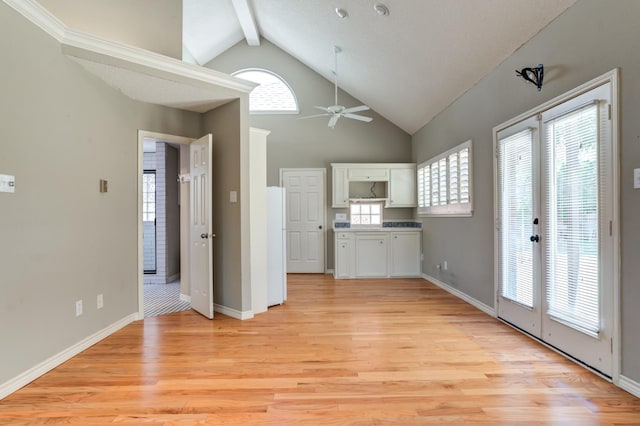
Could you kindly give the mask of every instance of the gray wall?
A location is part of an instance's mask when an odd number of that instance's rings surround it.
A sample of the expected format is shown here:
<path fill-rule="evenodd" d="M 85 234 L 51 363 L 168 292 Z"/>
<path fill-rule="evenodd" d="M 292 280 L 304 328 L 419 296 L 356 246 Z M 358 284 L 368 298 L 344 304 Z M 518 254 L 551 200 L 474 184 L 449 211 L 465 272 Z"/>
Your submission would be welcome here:
<path fill-rule="evenodd" d="M 286 80 L 296 95 L 300 110 L 300 115 L 282 114 L 250 115 L 250 126 L 272 131 L 267 141 L 267 183 L 270 187 L 279 185 L 279 168 L 327 168 L 327 220 L 330 225 L 336 211 L 345 213 L 347 209 L 331 210 L 331 162 L 411 162 L 411 136 L 373 111 L 363 113 L 375 119 L 369 124 L 343 118 L 334 129 L 328 128 L 326 118 L 298 120 L 299 117 L 319 113 L 314 105 L 330 106 L 334 103 L 333 83 L 318 74 L 268 41 L 263 39 L 260 47 L 249 47 L 243 41 L 205 65 L 219 71 L 230 73 L 247 68 L 264 68 L 276 73 Z M 413 218 L 413 209 L 385 209 L 385 218 Z M 361 105 L 360 101 L 340 90 L 339 103 L 346 106 Z M 330 230 L 328 234 L 328 267 L 333 269 L 333 234 Z M 327 64 L 327 68 L 332 68 L 333 64 Z"/>
<path fill-rule="evenodd" d="M 607 1 L 579 0 L 576 4 L 527 43 L 474 87 L 413 136 L 413 159 L 419 163 L 470 138 L 474 141 L 474 179 L 475 211 L 472 218 L 425 218 L 423 240 L 425 257 L 423 270 L 488 305 L 494 306 L 493 241 L 493 197 L 492 128 L 497 125 L 616 67 L 621 68 L 621 176 L 621 200 L 622 374 L 636 381 L 640 381 L 640 313 L 635 304 L 640 302 L 640 263 L 636 261 L 640 250 L 640 227 L 634 225 L 640 215 L 640 194 L 632 188 L 633 167 L 640 167 L 640 121 L 636 118 L 640 113 L 640 58 L 637 54 L 640 43 L 640 26 L 636 23 L 640 12 L 640 2 L 632 0 Z M 545 81 L 542 91 L 516 77 L 514 70 L 540 63 L 545 65 Z M 448 274 L 437 274 L 432 265 L 444 260 L 449 262 Z"/>
<path fill-rule="evenodd" d="M 240 159 L 240 101 L 237 100 L 204 114 L 203 133 L 211 133 L 213 141 L 212 164 L 212 188 L 213 222 L 212 231 L 216 236 L 214 246 L 214 303 L 242 311 L 243 306 L 241 262 L 241 219 L 240 170 L 238 166 Z M 231 203 L 229 197 L 230 191 L 238 191 L 238 203 Z M 250 296 L 246 303 L 250 308 Z"/>
<path fill-rule="evenodd" d="M 4 3 L 0 2 L 0 27 L 7 36 L 0 39 L 2 94 L 0 98 L 1 135 L 0 142 L 0 173 L 16 175 L 16 194 L 0 193 L 0 360 L 0 384 L 9 380 L 96 332 L 137 311 L 137 129 L 195 137 L 200 135 L 200 115 L 134 102 L 107 86 L 61 54 L 59 44 Z M 75 300 L 84 299 L 84 315 L 75 318 Z M 109 180 L 109 193 L 98 193 L 100 178 Z M 96 310 L 96 295 L 104 293 L 104 309 Z"/>
<path fill-rule="evenodd" d="M 95 35 L 104 39 L 142 48 L 178 59 L 182 59 L 182 0 L 37 0 L 41 4 L 69 27 L 75 30 Z"/>

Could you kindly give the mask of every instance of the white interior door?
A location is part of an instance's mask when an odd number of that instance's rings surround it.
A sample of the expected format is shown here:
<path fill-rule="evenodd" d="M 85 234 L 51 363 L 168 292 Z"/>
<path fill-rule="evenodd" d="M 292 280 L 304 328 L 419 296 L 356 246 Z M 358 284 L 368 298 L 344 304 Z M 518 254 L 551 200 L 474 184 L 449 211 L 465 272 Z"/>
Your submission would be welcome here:
<path fill-rule="evenodd" d="M 193 309 L 208 318 L 212 319 L 214 314 L 213 303 L 213 251 L 214 235 L 211 228 L 212 224 L 211 163 L 212 135 L 209 134 L 191 143 L 190 150 L 190 238 L 191 243 L 190 264 L 191 294 L 191 305 Z"/>
<path fill-rule="evenodd" d="M 612 375 L 614 365 L 612 340 L 614 319 L 613 298 L 615 277 L 614 268 L 613 208 L 614 202 L 612 125 L 610 113 L 611 97 L 611 82 L 554 106 L 531 118 L 502 130 L 497 134 L 498 232 L 499 270 L 498 316 L 608 376 Z"/>
<path fill-rule="evenodd" d="M 321 169 L 287 169 L 281 171 L 281 181 L 286 190 L 286 226 L 287 272 L 300 273 L 324 273 L 325 263 L 325 232 L 324 228 L 325 200 L 325 171 Z"/>

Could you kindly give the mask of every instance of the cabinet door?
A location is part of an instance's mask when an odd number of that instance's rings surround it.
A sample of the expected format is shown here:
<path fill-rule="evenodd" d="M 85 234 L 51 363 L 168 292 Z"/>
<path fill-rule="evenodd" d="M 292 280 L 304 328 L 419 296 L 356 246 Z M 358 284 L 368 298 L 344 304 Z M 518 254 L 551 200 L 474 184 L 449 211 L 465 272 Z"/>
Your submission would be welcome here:
<path fill-rule="evenodd" d="M 387 242 L 388 234 L 381 232 L 377 233 L 365 234 L 356 235 L 356 277 L 384 277 L 388 276 L 387 265 L 388 261 L 387 250 Z"/>
<path fill-rule="evenodd" d="M 332 208 L 348 208 L 349 189 L 347 175 L 347 168 L 340 166 L 332 166 Z"/>
<path fill-rule="evenodd" d="M 387 207 L 417 207 L 416 194 L 416 171 L 415 166 L 412 167 L 392 168 L 390 169 L 389 192 L 389 201 Z"/>
<path fill-rule="evenodd" d="M 398 277 L 416 277 L 421 275 L 421 252 L 420 248 L 421 244 L 420 238 L 421 232 L 391 232 L 390 253 L 390 260 L 391 268 L 390 275 Z"/>
<path fill-rule="evenodd" d="M 389 167 L 357 167 L 351 166 L 348 170 L 348 179 L 352 181 L 389 181 Z"/>
<path fill-rule="evenodd" d="M 335 267 L 334 278 L 350 278 L 354 276 L 353 271 L 353 238 L 336 236 L 335 253 Z"/>

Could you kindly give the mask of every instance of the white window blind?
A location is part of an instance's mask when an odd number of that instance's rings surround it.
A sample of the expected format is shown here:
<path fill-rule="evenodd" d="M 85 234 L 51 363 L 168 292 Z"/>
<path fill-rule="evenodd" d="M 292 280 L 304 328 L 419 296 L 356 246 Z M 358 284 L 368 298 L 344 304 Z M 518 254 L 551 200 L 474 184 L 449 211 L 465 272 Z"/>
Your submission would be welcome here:
<path fill-rule="evenodd" d="M 249 96 L 249 101 L 250 113 L 299 113 L 297 101 L 292 89 L 282 78 L 273 72 L 261 69 L 249 69 L 237 71 L 231 75 L 259 84 L 260 85 L 252 90 Z"/>
<path fill-rule="evenodd" d="M 498 150 L 499 172 L 498 181 L 500 198 L 501 236 L 501 250 L 503 254 L 500 258 L 501 279 L 500 290 L 503 297 L 530 308 L 534 307 L 534 266 L 533 253 L 534 247 L 529 238 L 533 233 L 533 151 L 532 130 L 528 128 L 515 134 L 498 141 L 499 145 Z"/>
<path fill-rule="evenodd" d="M 472 186 L 471 160 L 471 152 L 472 144 L 470 140 L 421 164 L 417 167 L 418 193 L 418 215 L 437 215 L 470 216 L 472 212 L 472 202 L 470 190 Z"/>
<path fill-rule="evenodd" d="M 547 225 L 546 257 L 548 261 L 545 274 L 547 293 L 548 314 L 552 317 L 592 333 L 599 333 L 599 237 L 598 126 L 598 104 L 592 104 L 546 122 L 545 145 L 548 160 L 545 169 L 545 191 L 549 217 Z"/>

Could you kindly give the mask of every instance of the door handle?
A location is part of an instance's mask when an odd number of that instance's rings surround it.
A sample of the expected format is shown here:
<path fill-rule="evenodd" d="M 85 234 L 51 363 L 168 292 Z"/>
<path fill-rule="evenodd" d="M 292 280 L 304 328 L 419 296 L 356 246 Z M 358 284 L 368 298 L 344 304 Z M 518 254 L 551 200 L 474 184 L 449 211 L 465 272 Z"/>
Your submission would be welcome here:
<path fill-rule="evenodd" d="M 534 242 L 538 243 L 540 239 L 539 236 L 540 235 L 534 235 L 530 237 L 530 241 L 533 242 Z"/>
<path fill-rule="evenodd" d="M 199 236 L 203 239 L 207 239 L 208 238 L 208 234 L 207 233 L 203 233 Z"/>
<path fill-rule="evenodd" d="M 319 224 L 318 229 L 322 230 L 320 229 L 323 229 L 322 225 L 320 225 Z"/>

